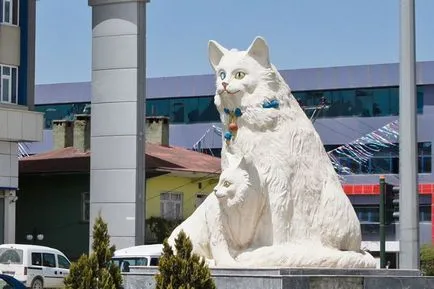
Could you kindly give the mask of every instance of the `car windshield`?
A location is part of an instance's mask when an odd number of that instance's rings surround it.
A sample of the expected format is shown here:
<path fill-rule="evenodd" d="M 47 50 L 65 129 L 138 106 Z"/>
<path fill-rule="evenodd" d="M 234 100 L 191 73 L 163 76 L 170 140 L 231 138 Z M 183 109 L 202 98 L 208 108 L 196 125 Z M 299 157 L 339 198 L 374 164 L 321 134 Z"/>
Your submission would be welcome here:
<path fill-rule="evenodd" d="M 23 264 L 23 250 L 19 249 L 7 248 L 0 248 L 0 263 L 5 264 Z"/>
<path fill-rule="evenodd" d="M 124 258 L 120 257 L 122 258 L 113 258 L 112 261 L 116 266 L 120 267 L 122 273 L 123 272 L 128 272 L 129 270 L 129 266 L 147 266 L 148 264 L 148 259 L 146 258 L 134 258 L 136 257 L 128 258 Z"/>

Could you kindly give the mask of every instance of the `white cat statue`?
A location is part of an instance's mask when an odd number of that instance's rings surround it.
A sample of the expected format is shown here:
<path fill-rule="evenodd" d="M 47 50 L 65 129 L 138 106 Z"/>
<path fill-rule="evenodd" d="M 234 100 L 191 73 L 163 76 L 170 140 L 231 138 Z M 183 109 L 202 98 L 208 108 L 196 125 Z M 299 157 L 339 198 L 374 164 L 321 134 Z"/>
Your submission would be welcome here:
<path fill-rule="evenodd" d="M 361 235 L 360 224 L 349 200 L 343 191 L 341 184 L 317 132 L 291 93 L 290 89 L 275 67 L 270 63 L 268 46 L 263 38 L 257 37 L 246 51 L 229 50 L 214 41 L 209 41 L 209 58 L 216 75 L 216 87 L 215 104 L 220 114 L 223 125 L 222 167 L 224 176 L 226 170 L 231 168 L 234 159 L 244 159 L 243 167 L 245 171 L 258 173 L 249 175 L 249 181 L 259 187 L 261 199 L 266 201 L 264 206 L 249 207 L 249 203 L 238 203 L 236 213 L 232 210 L 222 210 L 217 212 L 228 219 L 238 218 L 240 223 L 228 222 L 208 215 L 216 213 L 210 210 L 204 218 L 200 208 L 173 232 L 170 238 L 170 243 L 181 228 L 191 237 L 194 248 L 201 248 L 201 240 L 208 238 L 209 249 L 198 253 L 210 260 L 214 260 L 216 266 L 276 266 L 354 268 L 373 268 L 377 264 L 371 255 L 361 250 Z M 253 219 L 266 226 L 256 227 L 256 233 L 244 231 L 244 221 Z M 204 205 L 214 207 L 219 203 L 216 191 L 207 198 Z M 222 244 L 226 244 L 225 250 L 213 250 L 214 246 L 222 249 Z"/>

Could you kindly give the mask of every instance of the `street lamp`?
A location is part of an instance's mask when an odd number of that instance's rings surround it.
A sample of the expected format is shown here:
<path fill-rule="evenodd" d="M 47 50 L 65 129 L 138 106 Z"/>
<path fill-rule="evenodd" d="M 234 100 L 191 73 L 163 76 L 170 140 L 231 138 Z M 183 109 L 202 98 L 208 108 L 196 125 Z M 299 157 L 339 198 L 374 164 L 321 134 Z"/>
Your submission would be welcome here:
<path fill-rule="evenodd" d="M 38 233 L 36 229 L 37 228 L 34 228 L 32 233 L 30 233 L 26 234 L 26 240 L 28 241 L 32 241 L 33 244 L 37 243 L 35 242 L 38 241 L 42 241 L 44 239 L 44 235 L 42 233 Z"/>

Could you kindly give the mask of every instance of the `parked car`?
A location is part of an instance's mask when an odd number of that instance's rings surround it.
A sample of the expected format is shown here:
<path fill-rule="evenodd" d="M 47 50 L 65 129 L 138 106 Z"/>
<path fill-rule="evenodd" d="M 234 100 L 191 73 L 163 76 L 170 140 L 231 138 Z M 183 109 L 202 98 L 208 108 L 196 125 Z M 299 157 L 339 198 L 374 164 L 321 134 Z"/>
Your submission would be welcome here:
<path fill-rule="evenodd" d="M 23 284 L 23 283 L 11 276 L 3 274 L 0 273 L 0 289 L 26 289 L 26 288 Z"/>
<path fill-rule="evenodd" d="M 115 251 L 112 261 L 121 269 L 121 272 L 130 272 L 130 266 L 158 266 L 159 259 L 162 253 L 163 245 L 161 244 L 155 244 L 153 245 L 143 245 L 131 247 L 126 248 Z"/>
<path fill-rule="evenodd" d="M 70 262 L 64 254 L 58 250 L 53 248 L 43 246 L 16 244 L 4 244 L 0 246 L 0 270 L 3 274 L 11 276 L 23 283 L 26 287 L 34 289 L 49 288 L 64 288 L 64 279 L 69 273 Z"/>

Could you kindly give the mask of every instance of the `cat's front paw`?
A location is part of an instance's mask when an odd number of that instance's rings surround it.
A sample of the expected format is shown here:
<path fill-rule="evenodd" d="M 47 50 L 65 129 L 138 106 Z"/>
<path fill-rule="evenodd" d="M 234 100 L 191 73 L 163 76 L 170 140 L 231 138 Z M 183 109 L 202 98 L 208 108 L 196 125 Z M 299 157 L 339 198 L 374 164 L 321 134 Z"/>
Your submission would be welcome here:
<path fill-rule="evenodd" d="M 223 260 L 219 260 L 216 264 L 217 267 L 224 267 L 229 268 L 240 267 L 240 265 L 236 260 L 232 259 L 227 259 Z"/>
<path fill-rule="evenodd" d="M 204 258 L 205 262 L 206 263 L 208 267 L 216 267 L 216 263 L 214 259 L 212 259 Z"/>

